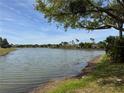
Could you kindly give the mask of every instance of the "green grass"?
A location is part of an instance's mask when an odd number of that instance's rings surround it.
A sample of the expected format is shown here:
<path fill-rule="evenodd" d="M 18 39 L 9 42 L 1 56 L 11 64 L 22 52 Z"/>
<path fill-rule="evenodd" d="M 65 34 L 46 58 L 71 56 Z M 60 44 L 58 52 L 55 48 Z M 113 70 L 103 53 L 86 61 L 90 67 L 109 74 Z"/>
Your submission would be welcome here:
<path fill-rule="evenodd" d="M 61 81 L 55 85 L 55 87 L 48 90 L 46 93 L 124 93 L 124 64 L 120 63 L 110 63 L 107 57 L 105 55 L 96 65 L 96 67 L 93 72 L 89 73 L 88 75 L 81 79 L 69 79 Z"/>
<path fill-rule="evenodd" d="M 52 90 L 48 90 L 50 91 L 47 93 L 72 93 L 72 90 L 74 90 L 78 88 L 80 88 L 87 85 L 87 82 L 89 82 L 89 79 L 85 78 L 84 80 L 74 79 L 67 80 L 63 81 L 59 84 L 57 85 L 59 86 Z"/>
<path fill-rule="evenodd" d="M 13 48 L 0 48 L 0 56 L 3 56 L 9 53 L 10 52 L 16 50 Z"/>
<path fill-rule="evenodd" d="M 96 66 L 96 68 L 92 74 L 94 77 L 99 78 L 104 78 L 115 77 L 124 78 L 124 63 L 110 63 L 106 58 L 106 57 L 100 61 L 102 62 L 100 64 L 99 62 Z"/>

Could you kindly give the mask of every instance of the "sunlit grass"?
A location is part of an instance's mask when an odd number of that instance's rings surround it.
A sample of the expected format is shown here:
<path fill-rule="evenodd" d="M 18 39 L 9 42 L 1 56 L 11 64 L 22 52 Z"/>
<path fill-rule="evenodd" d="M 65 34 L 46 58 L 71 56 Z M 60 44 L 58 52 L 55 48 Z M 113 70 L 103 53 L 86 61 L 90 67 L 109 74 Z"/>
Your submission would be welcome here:
<path fill-rule="evenodd" d="M 83 79 L 79 79 L 81 80 L 77 79 L 73 79 L 65 80 L 61 82 L 60 82 L 57 84 L 56 85 L 58 86 L 48 91 L 48 93 L 72 93 L 72 90 L 74 90 L 78 88 L 80 88 L 86 86 L 87 86 L 87 81 L 88 83 L 90 79 L 87 78 Z"/>
<path fill-rule="evenodd" d="M 3 56 L 9 53 L 10 52 L 16 50 L 13 48 L 0 48 L 0 56 Z"/>

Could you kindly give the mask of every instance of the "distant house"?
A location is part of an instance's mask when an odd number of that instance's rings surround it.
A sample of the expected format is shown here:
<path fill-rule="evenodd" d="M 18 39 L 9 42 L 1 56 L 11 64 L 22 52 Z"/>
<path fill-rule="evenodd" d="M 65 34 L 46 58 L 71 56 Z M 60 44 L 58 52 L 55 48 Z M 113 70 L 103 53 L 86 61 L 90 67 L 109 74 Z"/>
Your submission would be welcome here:
<path fill-rule="evenodd" d="M 93 43 L 92 48 L 98 48 L 100 47 L 96 44 L 94 44 Z"/>

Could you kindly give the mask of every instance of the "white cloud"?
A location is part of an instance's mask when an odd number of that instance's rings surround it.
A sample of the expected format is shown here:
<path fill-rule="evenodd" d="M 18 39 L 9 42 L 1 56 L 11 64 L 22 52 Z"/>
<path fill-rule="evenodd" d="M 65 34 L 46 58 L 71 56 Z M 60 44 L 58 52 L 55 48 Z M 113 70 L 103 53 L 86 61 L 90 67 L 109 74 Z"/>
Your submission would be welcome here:
<path fill-rule="evenodd" d="M 112 29 L 112 31 L 108 30 L 104 31 L 95 31 L 88 33 L 87 31 L 83 30 L 75 30 L 69 29 L 69 31 L 65 32 L 64 33 L 64 29 L 60 27 L 59 29 L 56 28 L 55 23 L 48 24 L 46 20 L 44 19 L 42 14 L 38 13 L 38 12 L 33 10 L 33 6 L 34 0 L 13 0 L 11 1 L 16 2 L 12 4 L 9 0 L 5 4 L 0 1 L 0 6 L 0 11 L 3 11 L 1 12 L 0 13 L 0 20 L 2 24 L 0 24 L 0 26 L 4 26 L 2 27 L 0 27 L 0 35 L 2 35 L 4 37 L 8 38 L 8 40 L 14 43 L 35 43 L 33 44 L 37 43 L 41 44 L 46 43 L 58 43 L 62 41 L 69 41 L 73 40 L 77 38 L 81 41 L 90 41 L 91 36 L 92 37 L 96 39 L 96 41 L 103 40 L 106 36 L 113 35 L 117 35 L 118 32 L 114 32 Z M 9 21 L 8 23 L 6 22 L 5 23 L 1 21 Z M 4 3 L 4 0 L 3 1 Z"/>
<path fill-rule="evenodd" d="M 15 21 L 15 19 L 10 17 L 6 17 L 2 18 L 0 16 L 0 21 Z"/>

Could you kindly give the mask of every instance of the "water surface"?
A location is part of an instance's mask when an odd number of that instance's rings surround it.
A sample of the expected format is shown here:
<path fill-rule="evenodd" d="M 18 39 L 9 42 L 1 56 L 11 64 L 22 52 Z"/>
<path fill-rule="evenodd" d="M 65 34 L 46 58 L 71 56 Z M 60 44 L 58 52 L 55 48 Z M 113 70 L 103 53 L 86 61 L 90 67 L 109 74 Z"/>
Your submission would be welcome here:
<path fill-rule="evenodd" d="M 31 89 L 38 86 L 39 85 L 48 81 L 49 80 L 61 77 L 70 76 L 75 75 L 80 72 L 82 68 L 86 66 L 87 64 L 86 62 L 90 60 L 95 57 L 104 53 L 104 51 L 92 50 L 78 50 L 56 49 L 38 48 L 22 48 L 24 49 L 19 49 L 5 56 L 0 57 L 0 93 L 26 93 Z"/>

